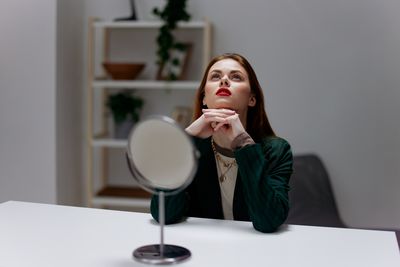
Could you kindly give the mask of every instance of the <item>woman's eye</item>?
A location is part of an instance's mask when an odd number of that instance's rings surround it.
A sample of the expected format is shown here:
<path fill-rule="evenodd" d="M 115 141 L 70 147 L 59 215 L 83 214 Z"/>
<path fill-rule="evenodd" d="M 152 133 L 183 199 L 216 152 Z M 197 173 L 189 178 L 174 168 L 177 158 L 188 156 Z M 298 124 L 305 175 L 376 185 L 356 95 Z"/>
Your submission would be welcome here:
<path fill-rule="evenodd" d="M 212 80 L 216 80 L 220 78 L 220 75 L 217 73 L 215 73 L 211 75 L 210 78 Z"/>
<path fill-rule="evenodd" d="M 233 80 L 237 81 L 241 81 L 242 79 L 241 75 L 237 74 L 233 74 L 231 78 Z"/>

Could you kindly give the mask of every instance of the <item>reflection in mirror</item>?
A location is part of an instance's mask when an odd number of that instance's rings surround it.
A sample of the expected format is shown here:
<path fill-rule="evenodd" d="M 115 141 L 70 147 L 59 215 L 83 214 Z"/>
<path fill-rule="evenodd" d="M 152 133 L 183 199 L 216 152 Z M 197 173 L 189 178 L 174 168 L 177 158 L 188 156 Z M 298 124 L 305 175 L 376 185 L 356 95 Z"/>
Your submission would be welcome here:
<path fill-rule="evenodd" d="M 197 153 L 191 139 L 183 129 L 172 119 L 164 116 L 154 116 L 138 123 L 132 130 L 128 138 L 127 153 L 128 166 L 133 176 L 141 187 L 150 192 L 159 195 L 159 206 L 160 240 L 160 244 L 149 245 L 138 248 L 132 253 L 135 260 L 145 263 L 156 264 L 167 264 L 180 262 L 189 258 L 191 254 L 188 249 L 178 246 L 164 244 L 164 229 L 165 219 L 164 196 L 175 194 L 184 189 L 190 184 L 197 168 Z"/>

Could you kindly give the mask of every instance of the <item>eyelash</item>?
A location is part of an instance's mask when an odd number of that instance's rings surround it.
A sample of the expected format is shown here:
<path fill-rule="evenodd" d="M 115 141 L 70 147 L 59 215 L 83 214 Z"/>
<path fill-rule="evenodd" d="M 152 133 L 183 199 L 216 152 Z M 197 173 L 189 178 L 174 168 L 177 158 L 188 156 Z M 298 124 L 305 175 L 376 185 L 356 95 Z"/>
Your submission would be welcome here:
<path fill-rule="evenodd" d="M 242 77 L 238 74 L 233 74 L 230 79 L 235 80 L 237 80 L 241 81 L 242 79 Z M 210 79 L 215 80 L 213 79 L 218 79 L 220 78 L 220 74 L 216 73 L 215 73 L 211 75 Z"/>
<path fill-rule="evenodd" d="M 220 75 L 216 73 L 212 74 L 210 78 L 213 79 L 221 78 L 220 77 Z"/>
<path fill-rule="evenodd" d="M 242 77 L 240 75 L 236 74 L 232 75 L 232 78 L 230 79 L 236 79 L 241 81 L 242 79 Z"/>

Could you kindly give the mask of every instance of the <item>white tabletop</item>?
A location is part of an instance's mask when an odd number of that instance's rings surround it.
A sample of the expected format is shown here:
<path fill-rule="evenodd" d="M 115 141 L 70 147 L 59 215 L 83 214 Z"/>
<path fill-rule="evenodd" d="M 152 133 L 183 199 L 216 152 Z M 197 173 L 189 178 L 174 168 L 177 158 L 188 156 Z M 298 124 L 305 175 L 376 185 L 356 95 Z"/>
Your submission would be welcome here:
<path fill-rule="evenodd" d="M 147 266 L 133 261 L 131 255 L 133 250 L 141 246 L 159 243 L 159 227 L 152 219 L 150 214 L 62 206 L 54 205 L 10 201 L 0 204 L 0 267 L 45 266 L 53 267 L 104 266 L 110 267 Z M 190 218 L 185 222 L 165 227 L 165 242 L 187 248 L 193 253 L 191 258 L 179 266 L 293 266 L 336 266 L 400 266 L 400 256 L 394 232 L 291 225 L 286 226 L 277 233 L 265 234 L 255 231 L 250 222 L 243 222 Z"/>

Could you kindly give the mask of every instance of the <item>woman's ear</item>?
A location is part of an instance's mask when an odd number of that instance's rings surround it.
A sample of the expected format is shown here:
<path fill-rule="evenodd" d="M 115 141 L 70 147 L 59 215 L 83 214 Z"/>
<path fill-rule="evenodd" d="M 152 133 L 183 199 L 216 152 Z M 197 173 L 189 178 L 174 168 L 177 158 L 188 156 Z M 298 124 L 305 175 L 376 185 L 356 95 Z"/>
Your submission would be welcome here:
<path fill-rule="evenodd" d="M 256 104 L 256 99 L 255 95 L 251 95 L 249 99 L 248 106 L 250 107 L 254 107 Z"/>

